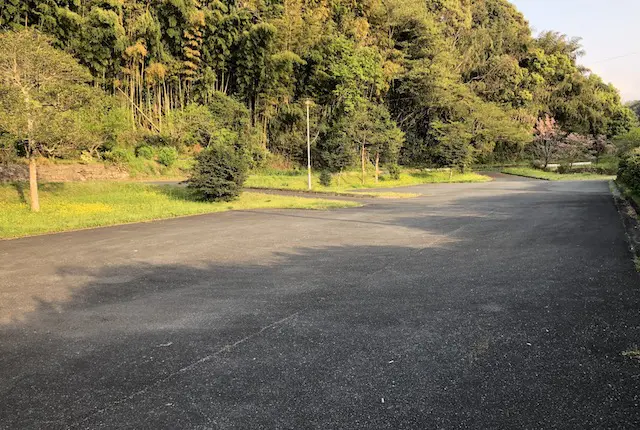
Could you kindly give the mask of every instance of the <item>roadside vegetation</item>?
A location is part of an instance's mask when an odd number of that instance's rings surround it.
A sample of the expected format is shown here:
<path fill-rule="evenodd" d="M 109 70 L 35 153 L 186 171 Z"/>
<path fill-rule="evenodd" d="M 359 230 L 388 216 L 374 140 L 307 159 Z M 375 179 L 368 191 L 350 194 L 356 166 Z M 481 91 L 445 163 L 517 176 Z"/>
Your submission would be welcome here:
<path fill-rule="evenodd" d="M 531 157 L 530 166 L 507 167 L 502 170 L 503 173 L 548 180 L 598 180 L 614 179 L 618 171 L 620 157 L 625 157 L 631 149 L 640 145 L 640 129 L 633 127 L 628 131 L 617 135 L 611 140 L 605 135 L 589 135 L 564 132 L 556 120 L 547 115 L 538 120 L 534 128 L 534 138 L 532 143 L 528 146 L 527 151 Z M 630 124 L 638 125 L 637 119 Z M 560 163 L 552 168 L 552 163 Z M 583 163 L 588 159 L 588 164 Z"/>
<path fill-rule="evenodd" d="M 617 175 L 609 175 L 601 173 L 592 173 L 578 170 L 574 172 L 568 172 L 562 173 L 555 171 L 551 171 L 528 167 L 520 167 L 516 168 L 508 168 L 502 169 L 503 173 L 519 176 L 552 181 L 569 180 L 577 181 L 580 180 L 608 180 L 615 179 Z"/>
<path fill-rule="evenodd" d="M 24 184 L 0 185 L 0 238 L 4 239 L 30 235 L 169 218 L 233 210 L 260 209 L 331 209 L 360 206 L 356 202 L 274 195 L 255 193 L 243 193 L 241 197 L 231 202 L 206 202 L 197 200 L 191 191 L 184 188 L 169 186 L 157 186 L 129 183 L 96 182 L 92 183 L 52 183 L 42 184 L 40 188 L 42 207 L 40 212 L 31 212 L 29 206 L 28 188 Z"/>
<path fill-rule="evenodd" d="M 466 172 L 474 164 L 515 163 L 534 160 L 543 168 L 553 160 L 595 160 L 640 146 L 640 134 L 633 108 L 623 105 L 616 89 L 577 63 L 582 51 L 579 41 L 552 31 L 535 36 L 522 14 L 508 0 L 393 0 L 373 2 L 289 0 L 283 1 L 124 1 L 76 2 L 48 0 L 38 7 L 19 1 L 0 2 L 0 155 L 3 162 L 29 164 L 31 208 L 38 211 L 37 170 L 40 162 L 106 163 L 130 172 L 136 179 L 157 176 L 191 177 L 192 189 L 204 199 L 233 199 L 238 195 L 211 188 L 226 183 L 225 163 L 241 158 L 251 186 L 300 188 L 301 178 L 268 178 L 259 171 L 304 169 L 307 162 L 307 131 L 311 145 L 311 162 L 319 183 L 321 171 L 325 179 L 318 189 L 337 190 L 369 187 L 369 176 L 363 187 L 338 172 L 383 171 L 399 173 L 401 168 L 451 168 Z M 416 174 L 404 171 L 397 179 L 379 178 L 376 188 L 449 181 L 446 173 Z M 226 153 L 212 178 L 198 165 L 201 152 Z M 455 174 L 453 181 L 482 180 L 472 174 Z"/>
<path fill-rule="evenodd" d="M 621 188 L 626 197 L 632 200 L 635 204 L 636 208 L 640 207 L 640 149 L 635 149 L 621 159 L 618 172 L 617 183 Z"/>
<path fill-rule="evenodd" d="M 371 172 L 367 173 L 363 184 L 362 173 L 352 171 L 330 174 L 323 185 L 321 178 L 322 174 L 312 174 L 313 191 L 336 192 L 346 192 L 356 190 L 383 188 L 391 188 L 431 183 L 443 183 L 448 182 L 461 183 L 482 182 L 491 181 L 489 177 L 472 172 L 465 173 L 442 171 L 416 171 L 400 171 L 396 178 L 387 173 L 379 175 L 378 182 L 375 181 L 375 174 Z M 308 177 L 306 172 L 302 171 L 276 172 L 271 171 L 253 174 L 248 177 L 245 186 L 252 188 L 266 188 L 296 190 L 308 190 Z"/>

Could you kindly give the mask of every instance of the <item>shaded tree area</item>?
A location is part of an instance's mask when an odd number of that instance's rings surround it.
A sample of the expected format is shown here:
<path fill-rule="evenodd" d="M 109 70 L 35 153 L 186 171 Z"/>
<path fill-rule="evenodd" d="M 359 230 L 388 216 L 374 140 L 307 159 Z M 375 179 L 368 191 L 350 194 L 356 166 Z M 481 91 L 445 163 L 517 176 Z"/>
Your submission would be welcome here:
<path fill-rule="evenodd" d="M 635 101 L 629 102 L 627 105 L 634 113 L 640 120 L 640 101 L 636 100 Z"/>
<path fill-rule="evenodd" d="M 253 168 L 272 158 L 287 167 L 302 164 L 306 156 L 305 101 L 313 100 L 312 131 L 315 165 L 331 171 L 382 163 L 465 167 L 475 161 L 516 161 L 534 139 L 534 128 L 540 119 L 551 118 L 561 133 L 588 136 L 594 140 L 610 139 L 629 132 L 637 120 L 630 108 L 622 104 L 617 90 L 579 65 L 580 41 L 551 31 L 535 37 L 521 13 L 506 0 L 150 0 L 8 0 L 0 3 L 0 29 L 16 33 L 27 27 L 46 35 L 49 45 L 73 57 L 90 74 L 85 86 L 102 91 L 73 114 L 77 120 L 76 137 L 45 135 L 41 138 L 42 156 L 118 159 L 121 153 L 142 146 L 173 146 L 180 151 L 196 153 L 211 145 L 227 145 L 246 154 Z M 25 138 L 12 128 L 0 125 L 0 140 L 6 149 Z M 79 124 L 81 112 L 86 124 Z"/>

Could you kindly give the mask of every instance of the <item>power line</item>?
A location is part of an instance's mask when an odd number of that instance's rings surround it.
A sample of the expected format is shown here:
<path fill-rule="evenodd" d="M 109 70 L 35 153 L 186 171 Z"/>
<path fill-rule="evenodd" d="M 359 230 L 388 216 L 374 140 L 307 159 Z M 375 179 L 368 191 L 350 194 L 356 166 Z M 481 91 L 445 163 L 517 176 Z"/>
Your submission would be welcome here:
<path fill-rule="evenodd" d="M 606 62 L 624 58 L 639 54 L 637 52 L 633 52 L 624 55 L 613 57 L 605 59 L 592 63 L 593 64 L 600 64 Z"/>

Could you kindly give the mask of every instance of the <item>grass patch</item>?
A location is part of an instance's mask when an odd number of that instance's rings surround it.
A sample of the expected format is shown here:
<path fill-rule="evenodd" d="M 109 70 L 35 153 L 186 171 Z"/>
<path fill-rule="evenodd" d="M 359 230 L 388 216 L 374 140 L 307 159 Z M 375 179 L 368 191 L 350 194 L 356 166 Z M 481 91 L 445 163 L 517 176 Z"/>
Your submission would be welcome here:
<path fill-rule="evenodd" d="M 585 180 L 608 180 L 615 179 L 615 176 L 603 175 L 588 173 L 582 173 L 562 174 L 555 172 L 550 172 L 532 168 L 504 168 L 501 173 L 532 178 L 554 181 L 566 180 L 570 181 Z"/>
<path fill-rule="evenodd" d="M 195 160 L 191 157 L 179 157 L 172 166 L 168 167 L 161 164 L 155 161 L 137 157 L 132 157 L 124 166 L 129 173 L 131 178 L 141 180 L 158 178 L 185 179 L 188 175 L 190 170 L 193 166 Z"/>
<path fill-rule="evenodd" d="M 93 182 L 89 183 L 57 183 L 41 184 L 40 193 L 42 210 L 38 213 L 31 212 L 27 203 L 29 200 L 27 184 L 4 185 L 0 186 L 0 238 L 4 239 L 30 235 L 160 219 L 233 210 L 262 209 L 330 209 L 361 206 L 354 202 L 290 196 L 269 195 L 257 193 L 244 193 L 237 201 L 212 203 L 195 201 L 190 197 L 189 190 L 180 187 L 147 185 L 132 183 Z"/>
<path fill-rule="evenodd" d="M 487 182 L 492 178 L 474 173 L 455 173 L 450 180 L 449 172 L 442 171 L 424 172 L 403 172 L 396 181 L 387 176 L 381 176 L 379 182 L 375 182 L 374 176 L 370 174 L 366 177 L 365 184 L 362 184 L 360 172 L 348 172 L 334 175 L 331 186 L 322 186 L 319 182 L 319 174 L 313 174 L 312 179 L 313 191 L 341 193 L 357 190 L 380 188 L 390 188 L 433 183 L 456 183 Z M 289 190 L 304 190 L 308 189 L 307 176 L 291 172 L 287 174 L 276 174 L 269 172 L 267 173 L 258 173 L 250 175 L 244 186 L 252 188 L 282 189 Z"/>
<path fill-rule="evenodd" d="M 627 351 L 622 352 L 622 356 L 625 357 L 633 359 L 640 360 L 640 351 L 638 348 L 634 348 Z"/>
<path fill-rule="evenodd" d="M 635 204 L 635 207 L 640 207 L 640 196 L 637 194 L 633 192 L 627 187 L 619 183 L 618 184 L 619 188 L 621 188 L 623 194 L 627 199 L 632 200 L 632 204 Z"/>
<path fill-rule="evenodd" d="M 420 194 L 416 193 L 387 192 L 374 192 L 368 191 L 370 192 L 358 192 L 357 195 L 362 196 L 385 199 L 404 199 L 415 198 L 420 196 Z M 337 195 L 346 194 L 344 195 L 349 195 L 353 193 L 346 192 L 336 192 Z"/>
<path fill-rule="evenodd" d="M 489 163 L 475 164 L 471 166 L 474 171 L 491 172 L 500 172 L 506 168 L 512 168 L 529 167 L 531 164 L 531 162 L 527 160 L 523 161 L 511 162 Z"/>
<path fill-rule="evenodd" d="M 406 199 L 420 197 L 422 194 L 414 193 L 391 192 L 383 191 L 369 191 L 347 190 L 320 190 L 314 189 L 310 191 L 307 189 L 301 189 L 278 187 L 246 187 L 246 189 L 253 190 L 272 190 L 288 192 L 297 192 L 311 196 L 315 195 L 324 197 L 329 196 L 341 196 L 362 198 L 364 197 L 386 199 Z"/>
<path fill-rule="evenodd" d="M 617 171 L 619 167 L 620 158 L 615 156 L 605 156 L 600 159 L 598 163 L 594 163 L 593 166 L 594 167 L 613 170 L 613 171 Z"/>
<path fill-rule="evenodd" d="M 623 196 L 630 201 L 631 205 L 634 206 L 633 210 L 637 210 L 638 207 L 640 207 L 640 194 L 636 193 L 629 187 L 625 183 L 618 179 L 615 179 L 615 184 L 618 188 Z"/>

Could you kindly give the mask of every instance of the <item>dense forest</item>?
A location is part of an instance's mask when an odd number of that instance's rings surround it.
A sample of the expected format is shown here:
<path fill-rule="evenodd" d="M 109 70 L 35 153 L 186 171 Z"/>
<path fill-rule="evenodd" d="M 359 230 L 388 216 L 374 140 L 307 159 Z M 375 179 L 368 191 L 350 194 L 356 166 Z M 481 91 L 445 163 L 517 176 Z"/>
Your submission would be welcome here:
<path fill-rule="evenodd" d="M 551 31 L 535 37 L 522 14 L 505 0 L 7 0 L 0 3 L 0 27 L 3 31 L 3 49 L 37 50 L 36 37 L 55 49 L 51 69 L 65 65 L 58 87 L 54 92 L 55 79 L 34 84 L 33 95 L 26 99 L 12 80 L 9 60 L 0 94 L 0 144 L 5 158 L 36 154 L 43 157 L 118 161 L 160 150 L 161 162 L 170 163 L 177 153 L 192 154 L 214 144 L 230 146 L 247 155 L 254 167 L 269 164 L 290 168 L 306 161 L 306 104 L 309 100 L 314 165 L 334 172 L 362 161 L 411 165 L 465 166 L 475 162 L 504 162 L 521 158 L 534 138 L 535 125 L 551 121 L 565 135 L 587 136 L 595 145 L 628 132 L 638 122 L 632 110 L 622 104 L 617 90 L 579 64 L 580 41 Z M 33 116 L 29 121 L 32 145 L 25 147 L 22 113 L 31 109 Z"/>

